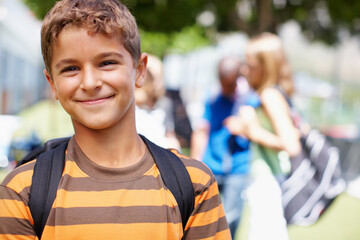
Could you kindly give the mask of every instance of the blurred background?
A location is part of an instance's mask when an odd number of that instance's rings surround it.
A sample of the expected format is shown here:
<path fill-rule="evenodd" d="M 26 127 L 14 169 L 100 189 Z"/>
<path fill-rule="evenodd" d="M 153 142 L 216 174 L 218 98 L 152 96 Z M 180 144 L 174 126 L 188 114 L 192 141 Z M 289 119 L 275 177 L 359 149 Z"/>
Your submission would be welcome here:
<path fill-rule="evenodd" d="M 360 1 L 354 0 L 338 1 L 334 0 L 198 0 L 123 0 L 135 16 L 139 27 L 143 51 L 160 57 L 164 64 L 164 78 L 167 96 L 173 101 L 174 106 L 175 130 L 184 151 L 188 150 L 192 128 L 202 111 L 201 104 L 207 94 L 217 87 L 217 62 L 224 56 L 235 53 L 244 59 L 244 49 L 250 36 L 266 31 L 277 33 L 283 40 L 287 56 L 291 63 L 295 75 L 296 93 L 294 100 L 296 106 L 310 123 L 328 136 L 341 150 L 341 163 L 345 178 L 349 183 L 357 181 L 360 171 L 360 144 L 359 137 L 360 111 L 360 59 Z M 42 72 L 44 68 L 40 47 L 40 34 L 41 20 L 56 0 L 0 0 L 0 180 L 27 152 L 48 139 L 71 135 L 73 131 L 69 118 L 56 101 L 51 97 L 46 80 Z M 331 227 L 325 224 L 323 233 L 305 235 L 309 229 L 295 229 L 291 239 L 322 239 Z M 338 238 L 330 231 L 331 239 L 360 239 L 359 235 L 352 233 L 345 238 Z M 359 211 L 359 206 L 351 205 L 350 212 Z M 351 196 L 359 195 L 360 188 Z M 334 220 L 340 216 L 335 214 Z"/>

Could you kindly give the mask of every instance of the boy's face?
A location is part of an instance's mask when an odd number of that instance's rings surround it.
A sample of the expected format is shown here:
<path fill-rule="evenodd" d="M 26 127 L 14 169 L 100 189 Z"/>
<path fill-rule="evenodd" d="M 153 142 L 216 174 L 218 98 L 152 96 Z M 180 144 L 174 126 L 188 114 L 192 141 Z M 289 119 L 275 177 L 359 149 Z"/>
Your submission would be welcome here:
<path fill-rule="evenodd" d="M 49 82 L 55 98 L 59 100 L 63 107 L 71 116 L 75 129 L 81 126 L 96 130 L 107 129 L 126 121 L 132 122 L 134 115 L 134 87 L 140 87 L 143 85 L 146 68 L 147 58 L 146 53 L 141 56 L 138 64 L 134 65 L 131 55 L 115 37 L 108 37 L 101 34 L 90 34 L 85 28 L 71 27 L 62 31 L 59 35 L 57 41 L 53 47 L 53 55 L 51 61 L 52 76 L 45 70 L 45 75 Z"/>
<path fill-rule="evenodd" d="M 220 82 L 222 90 L 223 95 L 228 96 L 232 96 L 235 92 L 237 85 L 237 81 L 239 74 L 233 71 L 234 72 L 232 72 L 225 74 L 220 74 Z"/>

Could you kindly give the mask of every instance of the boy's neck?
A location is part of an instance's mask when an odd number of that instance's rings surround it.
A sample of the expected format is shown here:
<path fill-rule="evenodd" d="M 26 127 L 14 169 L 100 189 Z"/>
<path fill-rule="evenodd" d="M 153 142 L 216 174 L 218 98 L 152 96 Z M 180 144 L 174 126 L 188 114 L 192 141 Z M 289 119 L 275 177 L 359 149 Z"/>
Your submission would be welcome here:
<path fill-rule="evenodd" d="M 96 130 L 84 129 L 84 126 L 75 126 L 75 134 L 74 136 L 77 143 L 86 156 L 95 163 L 102 166 L 117 168 L 127 167 L 135 164 L 142 159 L 145 153 L 146 145 L 137 133 L 135 127 L 132 128 L 128 126 L 119 126 L 115 129 Z"/>

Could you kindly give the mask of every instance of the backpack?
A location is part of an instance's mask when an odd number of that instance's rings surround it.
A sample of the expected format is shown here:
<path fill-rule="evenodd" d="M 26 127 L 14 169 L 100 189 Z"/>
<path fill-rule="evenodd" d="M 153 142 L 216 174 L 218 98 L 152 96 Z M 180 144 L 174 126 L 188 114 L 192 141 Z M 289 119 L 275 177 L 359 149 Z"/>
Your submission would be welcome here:
<path fill-rule="evenodd" d="M 304 226 L 313 224 L 318 220 L 321 215 L 330 205 L 335 198 L 345 190 L 346 183 L 342 176 L 340 164 L 340 158 L 339 149 L 332 144 L 327 138 L 316 129 L 310 127 L 310 131 L 306 133 L 302 132 L 300 127 L 304 124 L 304 120 L 296 109 L 287 95 L 278 86 L 274 87 L 279 90 L 286 100 L 289 106 L 291 116 L 295 126 L 300 130 L 301 134 L 300 142 L 301 144 L 301 152 L 296 156 L 291 158 L 291 170 L 287 178 L 280 185 L 282 192 L 282 203 L 284 211 L 284 216 L 288 224 L 295 224 Z"/>
<path fill-rule="evenodd" d="M 57 188 L 61 178 L 65 164 L 65 153 L 70 137 L 49 140 L 43 145 L 29 153 L 16 165 L 19 166 L 36 158 L 30 191 L 29 202 L 29 206 L 34 222 L 35 231 L 39 239 L 40 239 L 54 201 L 56 197 Z M 174 196 L 180 209 L 183 227 L 183 230 L 194 208 L 195 195 L 192 183 L 188 172 L 185 166 L 180 159 L 175 154 L 168 150 L 156 145 L 143 136 L 140 135 L 151 153 L 160 172 L 161 177 L 165 185 L 171 192 Z"/>
<path fill-rule="evenodd" d="M 313 129 L 307 134 L 302 136 L 300 140 L 301 141 L 302 151 L 295 157 L 291 158 L 292 167 L 291 172 L 287 179 L 281 185 L 282 193 L 282 201 L 284 209 L 284 215 L 288 223 L 306 226 L 315 223 L 321 215 L 329 206 L 336 197 L 345 190 L 346 185 L 341 172 L 339 154 L 339 150 L 328 141 L 325 136 L 321 134 L 318 130 Z"/>

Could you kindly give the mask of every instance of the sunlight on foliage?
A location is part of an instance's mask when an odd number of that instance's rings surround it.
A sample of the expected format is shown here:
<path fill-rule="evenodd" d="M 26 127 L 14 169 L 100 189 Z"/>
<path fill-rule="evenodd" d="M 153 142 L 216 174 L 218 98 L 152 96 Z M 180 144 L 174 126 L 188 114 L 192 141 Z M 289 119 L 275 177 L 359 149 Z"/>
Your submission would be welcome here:
<path fill-rule="evenodd" d="M 153 32 L 147 32 L 140 30 L 141 43 L 142 47 L 142 51 L 156 55 L 162 57 L 167 54 L 172 53 L 186 53 L 194 50 L 198 48 L 210 45 L 211 41 L 206 37 L 204 32 L 199 26 L 193 25 L 195 26 L 187 27 L 183 28 L 183 30 L 179 32 L 165 34 L 167 33 Z"/>

